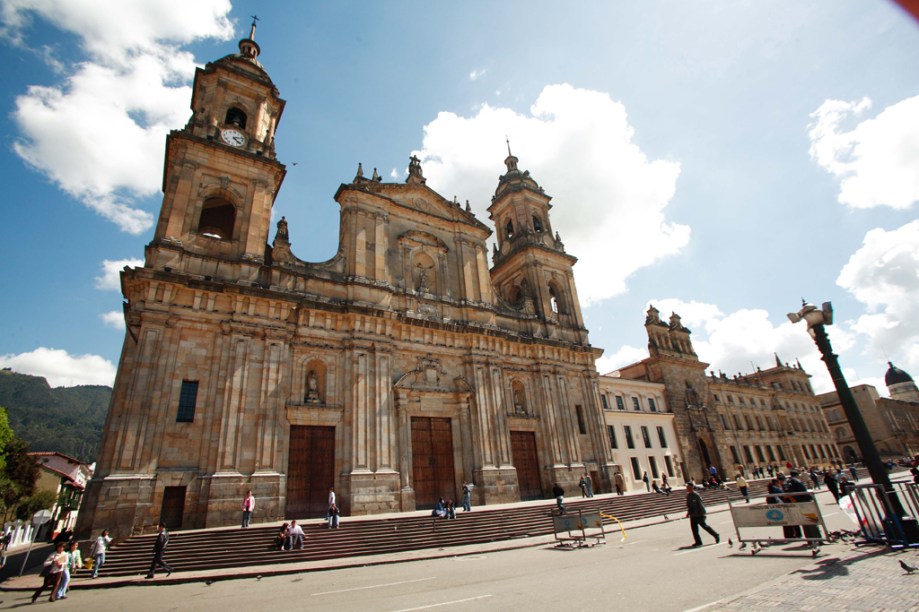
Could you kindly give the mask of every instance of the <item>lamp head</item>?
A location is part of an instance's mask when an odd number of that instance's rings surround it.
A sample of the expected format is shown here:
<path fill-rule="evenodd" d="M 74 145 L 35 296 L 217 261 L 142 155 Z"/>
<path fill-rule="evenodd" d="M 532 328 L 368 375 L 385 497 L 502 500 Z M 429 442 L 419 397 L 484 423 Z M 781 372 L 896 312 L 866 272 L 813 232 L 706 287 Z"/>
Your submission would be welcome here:
<path fill-rule="evenodd" d="M 806 303 L 802 301 L 802 308 L 796 313 L 788 313 L 787 317 L 793 324 L 803 320 L 807 321 L 808 329 L 811 330 L 816 326 L 821 324 L 828 325 L 832 325 L 833 315 L 832 306 L 830 302 L 823 302 L 821 309 L 812 304 Z"/>

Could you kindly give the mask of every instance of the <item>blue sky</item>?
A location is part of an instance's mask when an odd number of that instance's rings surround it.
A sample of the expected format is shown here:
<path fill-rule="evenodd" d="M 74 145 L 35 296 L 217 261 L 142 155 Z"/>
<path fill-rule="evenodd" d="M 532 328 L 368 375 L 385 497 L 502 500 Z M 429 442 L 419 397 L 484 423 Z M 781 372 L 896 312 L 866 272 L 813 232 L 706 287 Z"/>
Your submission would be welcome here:
<path fill-rule="evenodd" d="M 468 200 L 481 221 L 503 168 L 507 137 L 520 162 L 553 198 L 552 223 L 579 262 L 574 269 L 592 343 L 606 350 L 597 367 L 604 373 L 647 355 L 643 319 L 648 304 L 682 315 L 701 358 L 728 375 L 799 358 L 820 392 L 832 387 L 804 326 L 792 326 L 784 316 L 807 301 L 833 301 L 837 320 L 829 331 L 850 383 L 882 384 L 887 359 L 919 376 L 919 223 L 916 212 L 919 199 L 919 25 L 892 2 L 877 0 L 670 2 L 301 2 L 0 0 L 3 113 L 0 170 L 6 196 L 0 210 L 2 262 L 0 366 L 48 377 L 52 385 L 112 384 L 124 334 L 117 270 L 139 263 L 158 213 L 165 134 L 188 120 L 193 67 L 234 52 L 256 12 L 262 61 L 287 103 L 277 135 L 278 157 L 289 169 L 273 214 L 287 216 L 294 253 L 308 262 L 329 259 L 338 247 L 338 208 L 332 197 L 339 184 L 353 179 L 358 163 L 392 181 L 403 181 L 409 156 L 419 155 L 429 185 L 449 199 Z"/>

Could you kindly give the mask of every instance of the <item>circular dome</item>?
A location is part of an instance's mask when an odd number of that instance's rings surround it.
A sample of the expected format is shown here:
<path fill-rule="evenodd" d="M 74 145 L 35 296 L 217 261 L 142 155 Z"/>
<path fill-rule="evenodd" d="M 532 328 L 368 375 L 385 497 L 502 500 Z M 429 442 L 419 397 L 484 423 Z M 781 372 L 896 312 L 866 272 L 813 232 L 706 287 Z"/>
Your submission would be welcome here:
<path fill-rule="evenodd" d="M 894 366 L 892 362 L 888 362 L 889 368 L 885 375 L 885 384 L 888 386 L 906 382 L 913 382 L 912 377 L 906 372 Z"/>

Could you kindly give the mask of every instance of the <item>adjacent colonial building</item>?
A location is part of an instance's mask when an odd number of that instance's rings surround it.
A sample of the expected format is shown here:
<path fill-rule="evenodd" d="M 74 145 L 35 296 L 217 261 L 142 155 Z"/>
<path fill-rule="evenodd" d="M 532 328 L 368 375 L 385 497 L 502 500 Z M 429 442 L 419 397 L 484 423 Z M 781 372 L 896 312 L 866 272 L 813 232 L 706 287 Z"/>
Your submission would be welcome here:
<path fill-rule="evenodd" d="M 891 397 L 883 399 L 874 386 L 865 384 L 851 387 L 851 393 L 882 459 L 895 461 L 904 457 L 911 457 L 919 453 L 919 393 L 910 375 L 889 362 L 889 368 L 885 375 L 885 382 Z M 846 462 L 860 460 L 861 453 L 836 392 L 830 392 L 817 396 L 838 446 Z"/>
<path fill-rule="evenodd" d="M 711 465 L 730 478 L 738 471 L 769 464 L 819 465 L 840 459 L 840 454 L 809 382 L 809 375 L 798 365 L 782 364 L 777 356 L 774 368 L 733 376 L 705 374 L 709 364 L 701 361 L 693 348 L 690 330 L 682 324 L 680 316 L 674 313 L 667 323 L 661 320 L 659 311 L 651 305 L 647 313 L 645 325 L 649 341 L 649 357 L 618 370 L 615 374 L 624 379 L 639 380 L 663 384 L 665 402 L 673 413 L 674 425 L 681 448 L 683 479 L 697 479 L 706 476 Z"/>
<path fill-rule="evenodd" d="M 125 267 L 121 277 L 127 330 L 95 477 L 88 485 L 80 532 L 108 528 L 120 534 L 162 518 L 171 527 L 205 527 L 236 524 L 242 495 L 251 488 L 257 499 L 256 521 L 325 515 L 328 487 L 334 487 L 346 513 L 361 514 L 430 508 L 439 497 L 457 498 L 464 480 L 475 483 L 476 504 L 543 498 L 557 481 L 573 489 L 582 473 L 591 473 L 596 490 L 610 490 L 611 457 L 594 362 L 601 352 L 589 344 L 572 272 L 575 260 L 552 227 L 550 198 L 509 151 L 489 209 L 489 224 L 427 187 L 419 159 L 412 158 L 405 183 L 384 183 L 376 172 L 365 178 L 362 168 L 333 195 L 341 208 L 339 250 L 328 262 L 305 262 L 295 255 L 295 241 L 285 219 L 272 219 L 273 205 L 286 173 L 274 150 L 285 102 L 261 63 L 253 29 L 236 53 L 206 65 L 195 74 L 189 123 L 167 136 L 161 212 L 142 267 Z M 490 267 L 486 242 L 494 230 L 497 240 Z"/>
<path fill-rule="evenodd" d="M 663 384 L 637 380 L 630 380 L 610 375 L 600 376 L 601 405 L 606 426 L 614 483 L 618 472 L 620 487 L 623 491 L 636 490 L 646 490 L 648 485 L 643 481 L 644 474 L 648 474 L 648 484 L 656 480 L 661 485 L 664 475 L 672 488 L 683 485 L 681 461 L 681 445 L 674 426 L 674 417 L 665 400 L 666 389 Z"/>

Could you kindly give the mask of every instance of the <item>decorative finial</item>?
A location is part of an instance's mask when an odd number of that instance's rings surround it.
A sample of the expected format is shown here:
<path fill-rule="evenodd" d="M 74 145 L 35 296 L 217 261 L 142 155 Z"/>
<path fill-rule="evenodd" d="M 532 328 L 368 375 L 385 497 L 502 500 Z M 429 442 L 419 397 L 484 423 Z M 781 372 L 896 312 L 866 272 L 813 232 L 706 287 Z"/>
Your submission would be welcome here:
<path fill-rule="evenodd" d="M 256 22 L 260 19 L 255 15 L 251 15 L 252 20 L 253 20 L 251 25 L 249 38 L 250 40 L 254 40 L 255 33 L 256 29 Z"/>
<path fill-rule="evenodd" d="M 373 171 L 372 180 L 377 182 L 381 182 L 381 178 L 378 172 L 376 167 L 374 167 Z"/>
<path fill-rule="evenodd" d="M 465 210 L 467 213 L 471 213 L 472 211 L 470 204 L 468 199 L 467 198 L 465 205 Z"/>
<path fill-rule="evenodd" d="M 362 164 L 360 161 L 359 164 L 355 178 L 360 179 L 358 178 L 363 178 L 363 173 Z"/>
<path fill-rule="evenodd" d="M 506 133 L 506 139 L 508 154 L 509 158 L 510 157 L 514 156 L 512 155 L 508 137 Z"/>

